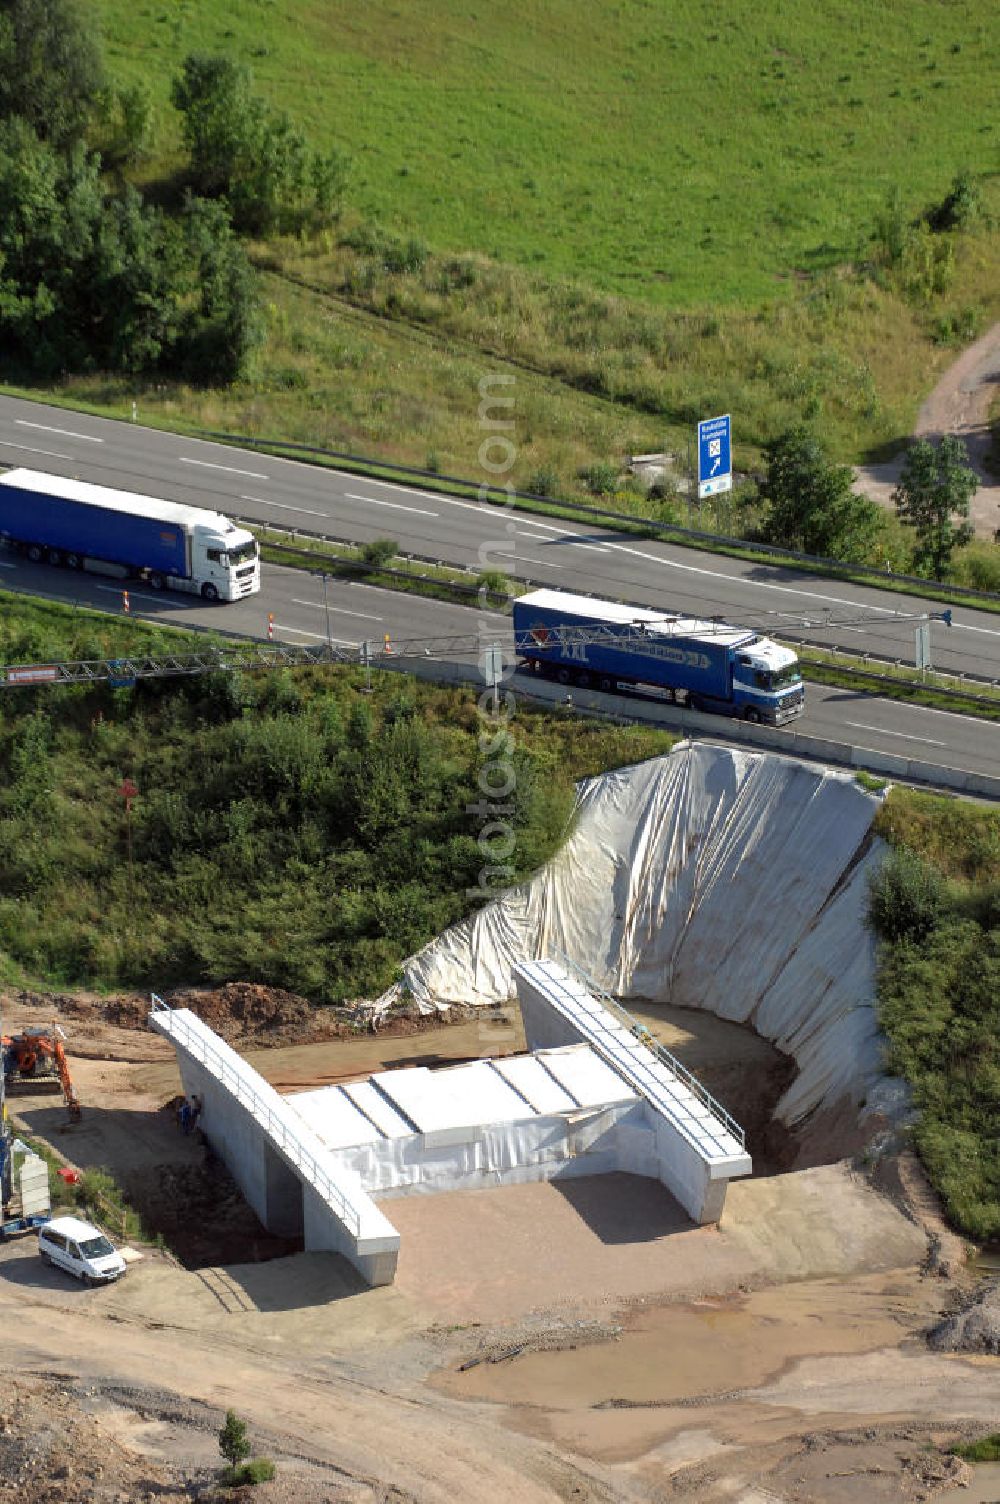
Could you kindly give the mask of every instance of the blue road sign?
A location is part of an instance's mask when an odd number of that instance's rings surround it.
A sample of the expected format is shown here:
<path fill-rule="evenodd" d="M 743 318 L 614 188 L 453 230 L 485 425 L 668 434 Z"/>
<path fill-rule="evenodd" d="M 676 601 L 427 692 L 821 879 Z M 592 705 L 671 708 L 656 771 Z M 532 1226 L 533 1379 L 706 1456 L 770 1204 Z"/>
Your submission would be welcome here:
<path fill-rule="evenodd" d="M 728 415 L 698 422 L 698 495 L 699 499 L 730 490 L 732 486 L 731 447 L 731 419 Z"/>

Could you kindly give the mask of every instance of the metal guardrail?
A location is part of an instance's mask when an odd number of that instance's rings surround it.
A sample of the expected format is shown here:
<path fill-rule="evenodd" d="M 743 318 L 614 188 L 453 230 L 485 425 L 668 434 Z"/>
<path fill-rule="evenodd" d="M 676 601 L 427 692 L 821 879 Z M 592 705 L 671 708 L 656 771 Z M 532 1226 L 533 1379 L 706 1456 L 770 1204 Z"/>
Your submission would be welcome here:
<path fill-rule="evenodd" d="M 274 453 L 282 450 L 329 459 L 364 472 L 380 471 L 391 477 L 399 477 L 403 485 L 419 482 L 443 490 L 452 485 L 489 505 L 509 506 L 512 499 L 552 510 L 556 508 L 623 528 L 633 527 L 647 530 L 656 535 L 676 535 L 682 545 L 708 544 L 718 548 L 751 552 L 776 560 L 797 563 L 847 578 L 863 576 L 874 584 L 893 580 L 939 597 L 943 595 L 997 603 L 1000 598 L 996 593 L 950 583 L 946 585 L 920 577 L 892 573 L 872 565 L 858 564 L 693 528 L 659 519 L 602 509 L 566 499 L 517 491 L 511 492 L 501 486 L 380 459 L 278 439 L 207 431 L 202 437 L 231 445 L 239 445 Z"/>
<path fill-rule="evenodd" d="M 431 576 L 380 565 L 377 570 L 360 559 L 345 559 L 317 554 L 315 550 L 268 539 L 263 546 L 307 560 L 311 566 L 306 572 L 313 574 L 368 571 L 409 583 L 430 584 L 460 596 L 479 598 L 479 585 L 455 580 L 438 580 Z M 839 645 L 829 646 L 787 630 L 778 617 L 754 629 L 773 633 L 776 640 L 796 647 L 858 660 L 862 665 L 875 664 L 902 667 L 902 659 L 897 655 L 867 650 L 863 652 Z M 355 542 L 333 534 L 308 529 L 285 527 L 230 512 L 233 518 L 250 527 L 338 546 L 357 547 Z M 950 679 L 959 685 L 980 684 L 1000 688 L 1000 679 L 986 675 L 933 669 L 935 680 Z M 475 579 L 477 572 L 431 556 L 400 549 L 397 556 L 410 562 L 455 570 Z M 508 578 L 529 589 L 552 588 L 550 583 L 536 578 L 518 567 L 504 571 Z M 602 603 L 630 605 L 643 610 L 656 609 L 650 605 L 628 601 L 619 596 L 598 595 L 581 587 L 574 592 Z M 929 687 L 947 698 L 978 699 L 974 692 L 937 683 L 927 686 L 920 680 L 920 687 Z M 891 684 L 901 682 L 862 667 L 856 667 L 840 666 L 840 671 L 861 678 L 871 678 Z M 843 623 L 831 619 L 828 625 L 831 631 Z M 873 617 L 873 625 L 886 619 Z"/>
<path fill-rule="evenodd" d="M 614 998 L 608 993 L 582 968 L 561 952 L 555 951 L 552 957 L 581 983 L 594 998 L 626 1028 L 628 1032 L 691 1091 L 739 1144 L 745 1150 L 745 1131 L 691 1072 L 654 1037 L 645 1025 L 635 1018 Z"/>
<path fill-rule="evenodd" d="M 151 993 L 151 1014 L 162 1020 L 165 1014 L 171 1021 L 164 1026 L 171 1036 L 212 1072 L 220 1082 L 266 1132 L 285 1156 L 326 1201 L 356 1237 L 360 1232 L 360 1213 L 346 1198 L 336 1182 L 324 1171 L 285 1115 L 288 1110 L 274 1089 L 268 1086 L 280 1105 L 279 1111 L 236 1072 L 222 1054 L 160 997 Z"/>

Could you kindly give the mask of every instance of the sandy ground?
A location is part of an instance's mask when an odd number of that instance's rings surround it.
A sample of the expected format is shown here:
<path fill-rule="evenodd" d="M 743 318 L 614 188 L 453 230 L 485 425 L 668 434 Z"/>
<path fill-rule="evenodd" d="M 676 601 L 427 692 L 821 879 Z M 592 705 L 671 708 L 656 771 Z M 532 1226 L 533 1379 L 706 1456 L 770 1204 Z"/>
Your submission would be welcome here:
<path fill-rule="evenodd" d="M 743 1504 L 863 1504 L 929 1498 L 964 1475 L 940 1444 L 993 1427 L 1000 1412 L 1000 1361 L 930 1353 L 921 1334 L 956 1297 L 952 1282 L 920 1272 L 928 1242 L 917 1226 L 843 1163 L 734 1183 L 720 1229 L 695 1229 L 661 1188 L 629 1176 L 392 1200 L 391 1214 L 404 1235 L 397 1283 L 372 1292 L 335 1256 L 293 1254 L 265 1260 L 263 1234 L 240 1227 L 238 1211 L 222 1200 L 218 1213 L 245 1237 L 244 1255 L 188 1269 L 151 1247 L 117 1287 L 86 1291 L 40 1263 L 30 1237 L 0 1247 L 0 1371 L 0 1501 L 178 1501 L 208 1497 L 218 1457 L 214 1435 L 229 1405 L 249 1422 L 256 1448 L 278 1460 L 278 1479 L 254 1492 L 259 1501 L 521 1501 L 739 1500 Z M 66 1017 L 71 1063 L 85 1107 L 82 1124 L 66 1129 L 51 1098 L 14 1102 L 75 1163 L 113 1162 L 150 1184 L 172 1183 L 184 1208 L 183 1170 L 198 1174 L 204 1150 L 179 1134 L 165 1106 L 178 1087 L 168 1048 L 158 1037 L 105 1025 L 97 1015 Z M 408 1058 L 458 1058 L 482 1052 L 481 1025 L 462 1024 L 396 1039 L 368 1036 L 264 1052 L 269 1074 L 292 1088 Z M 695 1033 L 692 1020 L 660 1018 L 673 1044 L 730 1074 L 740 1031 Z M 777 1065 L 746 1035 L 744 1105 L 753 1108 L 750 1080 L 773 1092 Z"/>
<path fill-rule="evenodd" d="M 979 487 L 971 503 L 970 517 L 978 537 L 993 538 L 1000 528 L 1000 481 L 985 466 L 991 446 L 989 415 L 1000 385 L 1000 323 L 969 347 L 945 374 L 919 410 L 913 436 L 934 441 L 949 433 L 965 440 L 972 467 L 979 477 Z M 903 452 L 887 463 L 857 469 L 855 488 L 886 507 L 893 507 L 892 492 L 899 479 L 904 457 Z"/>

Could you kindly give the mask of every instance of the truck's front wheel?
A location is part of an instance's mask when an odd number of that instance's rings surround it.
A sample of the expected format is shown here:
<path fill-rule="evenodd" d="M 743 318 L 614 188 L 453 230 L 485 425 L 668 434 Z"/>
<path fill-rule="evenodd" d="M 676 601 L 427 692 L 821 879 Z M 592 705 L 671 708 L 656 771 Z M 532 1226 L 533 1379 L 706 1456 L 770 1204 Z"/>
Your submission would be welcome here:
<path fill-rule="evenodd" d="M 751 706 L 747 706 L 744 711 L 744 719 L 750 723 L 759 723 L 761 718 L 759 710 Z"/>
<path fill-rule="evenodd" d="M 201 588 L 201 595 L 204 600 L 208 602 L 216 602 L 219 598 L 219 593 L 217 588 L 214 584 L 206 582 Z"/>
<path fill-rule="evenodd" d="M 28 545 L 25 551 L 26 555 L 30 562 L 37 563 L 42 561 L 43 553 L 41 546 L 37 545 Z"/>
<path fill-rule="evenodd" d="M 151 588 L 158 591 L 164 589 L 165 585 L 165 581 L 162 574 L 154 571 L 149 576 L 149 583 Z"/>

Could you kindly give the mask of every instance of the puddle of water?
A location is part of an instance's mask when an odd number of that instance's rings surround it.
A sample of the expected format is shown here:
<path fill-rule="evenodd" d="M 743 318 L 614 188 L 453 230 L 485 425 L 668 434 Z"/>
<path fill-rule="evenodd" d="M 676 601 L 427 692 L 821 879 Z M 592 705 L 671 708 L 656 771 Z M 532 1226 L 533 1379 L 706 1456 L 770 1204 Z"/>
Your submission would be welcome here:
<path fill-rule="evenodd" d="M 838 1281 L 820 1281 L 755 1292 L 746 1297 L 658 1307 L 631 1314 L 627 1330 L 618 1341 L 581 1349 L 530 1353 L 509 1362 L 479 1365 L 463 1373 L 440 1374 L 436 1382 L 455 1395 L 553 1411 L 588 1411 L 611 1399 L 643 1407 L 755 1387 L 769 1380 L 796 1359 L 817 1354 L 848 1354 L 896 1344 L 914 1316 L 917 1299 L 898 1292 L 883 1274 L 844 1285 Z"/>
<path fill-rule="evenodd" d="M 940 1504 L 961 1500 L 963 1504 L 1000 1504 L 1000 1463 L 971 1464 L 972 1478 L 969 1486 L 950 1489 L 936 1496 Z"/>

